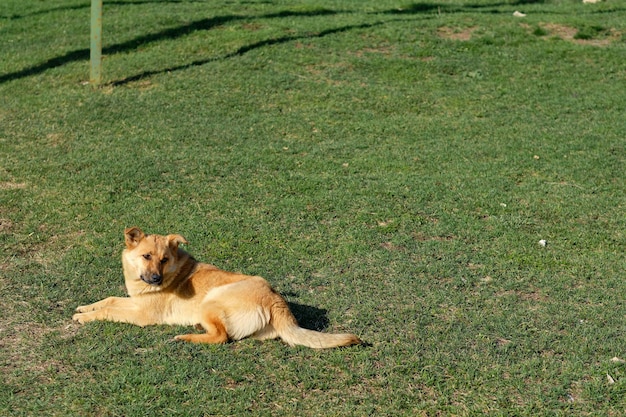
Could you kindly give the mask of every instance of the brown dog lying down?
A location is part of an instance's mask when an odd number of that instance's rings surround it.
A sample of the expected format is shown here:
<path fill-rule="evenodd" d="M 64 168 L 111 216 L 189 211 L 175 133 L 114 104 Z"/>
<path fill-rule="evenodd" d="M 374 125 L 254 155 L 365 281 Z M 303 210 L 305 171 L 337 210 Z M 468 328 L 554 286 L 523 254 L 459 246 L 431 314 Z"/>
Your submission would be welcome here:
<path fill-rule="evenodd" d="M 180 235 L 146 235 L 139 227 L 125 229 L 126 248 L 122 255 L 124 278 L 129 297 L 109 297 L 90 305 L 78 307 L 73 319 L 81 323 L 97 320 L 106 320 L 130 323 L 141 326 L 157 324 L 184 325 L 200 325 L 206 333 L 179 335 L 175 339 L 198 343 L 223 343 L 248 337 L 260 340 L 280 338 L 289 345 L 302 345 L 314 348 L 327 348 L 360 344 L 360 339 L 352 334 L 329 334 L 306 329 L 300 327 L 283 297 L 274 291 L 266 280 L 260 277 L 222 271 L 215 266 L 198 262 L 177 246 L 188 242 Z"/>

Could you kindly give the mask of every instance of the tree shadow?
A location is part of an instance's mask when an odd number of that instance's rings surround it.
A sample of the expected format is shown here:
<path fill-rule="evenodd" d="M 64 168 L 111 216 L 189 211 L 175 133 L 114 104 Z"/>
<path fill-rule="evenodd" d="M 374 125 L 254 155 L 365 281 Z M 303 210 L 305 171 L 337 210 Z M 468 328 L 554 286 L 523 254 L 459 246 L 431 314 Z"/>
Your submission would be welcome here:
<path fill-rule="evenodd" d="M 135 50 L 145 45 L 168 39 L 176 39 L 200 31 L 207 31 L 219 26 L 233 21 L 257 18 L 262 19 L 293 17 L 307 17 L 333 15 L 341 13 L 353 13 L 349 11 L 336 11 L 323 8 L 306 11 L 292 11 L 288 10 L 258 16 L 226 15 L 200 19 L 177 27 L 165 29 L 157 32 L 140 36 L 133 39 L 106 47 L 102 51 L 104 55 L 115 54 Z M 158 70 L 147 71 L 119 80 L 107 84 L 113 86 L 123 85 L 149 76 L 182 70 L 216 61 L 240 56 L 250 51 L 267 46 L 275 45 L 302 39 L 320 38 L 329 35 L 357 29 L 362 29 L 399 21 L 395 19 L 391 21 L 380 21 L 373 23 L 354 24 L 325 30 L 310 34 L 285 36 L 263 40 L 244 46 L 233 52 L 225 55 L 198 60 L 188 63 Z M 432 15 L 434 11 L 452 13 L 480 10 L 484 12 L 503 13 L 492 8 L 497 7 L 536 3 L 543 3 L 545 0 L 518 0 L 509 3 L 503 2 L 488 4 L 469 4 L 465 5 L 443 4 L 427 2 L 414 3 L 405 7 L 375 12 L 370 14 L 385 15 L 414 15 L 419 14 Z M 0 75 L 0 84 L 42 73 L 49 69 L 56 68 L 74 62 L 89 60 L 90 49 L 86 48 L 72 51 L 18 71 Z M 107 5 L 127 5 L 151 3 L 179 3 L 183 0 L 151 0 L 119 1 L 106 2 Z M 89 7 L 89 5 L 65 6 L 38 12 L 43 13 L 60 10 L 70 10 Z"/>
<path fill-rule="evenodd" d="M 137 38 L 103 48 L 102 52 L 104 55 L 124 52 L 135 50 L 141 46 L 167 39 L 176 39 L 198 31 L 205 31 L 232 21 L 256 18 L 275 18 L 321 16 L 339 13 L 325 8 L 311 11 L 284 11 L 257 16 L 228 15 L 202 19 L 180 26 L 137 37 Z M 0 76 L 0 84 L 14 80 L 43 73 L 47 70 L 65 65 L 70 63 L 89 59 L 90 50 L 86 48 L 72 51 L 60 56 L 52 58 L 39 64 L 17 71 Z M 300 38 L 290 36 L 258 42 L 241 48 L 234 53 L 229 54 L 222 58 L 237 56 L 256 48 L 273 44 L 280 43 Z M 195 66 L 191 64 L 164 70 L 155 73 L 165 72 Z M 335 33 L 347 29 L 341 28 L 320 32 L 321 36 L 331 33 Z M 214 61 L 219 58 L 213 58 L 202 61 L 198 64 Z M 154 73 L 150 72 L 131 79 L 137 79 Z"/>
<path fill-rule="evenodd" d="M 285 43 L 302 39 L 321 38 L 333 34 L 344 32 L 351 30 L 363 28 L 368 28 L 385 23 L 383 21 L 375 23 L 352 25 L 326 30 L 313 34 L 286 36 L 260 41 L 241 47 L 234 52 L 218 57 L 213 57 L 194 61 L 186 64 L 153 71 L 146 71 L 142 73 L 119 80 L 108 83 L 108 85 L 114 86 L 118 86 L 137 81 L 146 77 L 183 70 L 198 66 L 201 66 L 211 62 L 233 58 L 244 54 L 255 49 L 267 46 Z M 3 81 L 0 76 L 0 83 Z"/>
<path fill-rule="evenodd" d="M 300 326 L 309 330 L 322 331 L 328 327 L 329 323 L 327 315 L 327 310 L 292 302 L 288 302 L 289 307 L 296 318 Z"/>
<path fill-rule="evenodd" d="M 86 9 L 90 9 L 91 5 L 89 2 L 84 4 L 76 5 L 69 5 L 53 7 L 46 9 L 34 11 L 29 13 L 9 15 L 7 16 L 0 16 L 0 19 L 6 19 L 8 20 L 19 19 L 56 12 L 61 11 L 69 11 Z M 146 0 L 124 1 L 107 1 L 109 0 L 103 2 L 103 7 L 114 6 L 136 5 L 156 3 L 156 4 L 173 3 L 206 3 L 206 1 L 200 0 Z"/>
<path fill-rule="evenodd" d="M 42 73 L 49 69 L 59 67 L 68 63 L 89 59 L 89 49 L 82 49 L 69 52 L 61 56 L 50 59 L 40 64 L 14 72 L 5 74 L 0 76 L 0 84 L 38 74 Z"/>
<path fill-rule="evenodd" d="M 466 11 L 470 10 L 475 11 L 481 9 L 494 13 L 493 8 L 495 7 L 516 6 L 528 4 L 541 4 L 545 3 L 545 0 L 518 0 L 510 2 L 505 2 L 482 4 L 447 4 L 424 2 L 415 3 L 395 9 L 388 10 L 382 13 L 391 14 L 410 14 L 429 13 L 434 11 L 450 13 Z"/>

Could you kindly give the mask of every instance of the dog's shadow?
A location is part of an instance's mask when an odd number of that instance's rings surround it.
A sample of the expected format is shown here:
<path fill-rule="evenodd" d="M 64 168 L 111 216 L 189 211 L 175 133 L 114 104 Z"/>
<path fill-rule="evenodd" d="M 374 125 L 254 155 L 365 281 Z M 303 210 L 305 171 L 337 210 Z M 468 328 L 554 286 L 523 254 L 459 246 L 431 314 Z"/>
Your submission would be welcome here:
<path fill-rule="evenodd" d="M 327 310 L 292 302 L 288 302 L 289 307 L 296 318 L 300 326 L 309 330 L 322 331 L 328 327 L 329 323 L 327 316 Z"/>

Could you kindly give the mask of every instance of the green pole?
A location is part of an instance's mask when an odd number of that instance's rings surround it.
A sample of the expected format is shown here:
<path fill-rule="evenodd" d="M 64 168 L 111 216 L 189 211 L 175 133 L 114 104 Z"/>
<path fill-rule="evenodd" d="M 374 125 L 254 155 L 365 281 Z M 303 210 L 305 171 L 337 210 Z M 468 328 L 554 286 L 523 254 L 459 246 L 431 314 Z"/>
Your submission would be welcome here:
<path fill-rule="evenodd" d="M 102 73 L 102 0 L 91 0 L 91 28 L 90 51 L 90 83 L 97 86 L 101 83 Z"/>

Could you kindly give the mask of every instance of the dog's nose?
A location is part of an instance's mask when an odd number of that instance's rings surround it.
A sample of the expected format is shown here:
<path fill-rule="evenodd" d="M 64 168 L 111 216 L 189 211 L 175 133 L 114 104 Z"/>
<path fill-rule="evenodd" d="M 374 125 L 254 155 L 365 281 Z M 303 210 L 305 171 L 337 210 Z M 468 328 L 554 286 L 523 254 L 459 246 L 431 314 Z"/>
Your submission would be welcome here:
<path fill-rule="evenodd" d="M 161 275 L 157 273 L 152 273 L 154 274 L 149 274 L 141 275 L 140 278 L 146 283 L 152 285 L 160 285 L 162 282 L 162 275 Z"/>
<path fill-rule="evenodd" d="M 150 283 L 157 285 L 161 284 L 162 280 L 162 276 L 159 274 L 153 273 L 150 279 Z"/>
<path fill-rule="evenodd" d="M 148 273 L 140 275 L 140 279 L 146 283 L 152 285 L 161 285 L 163 280 L 163 278 L 161 274 L 157 273 Z"/>

